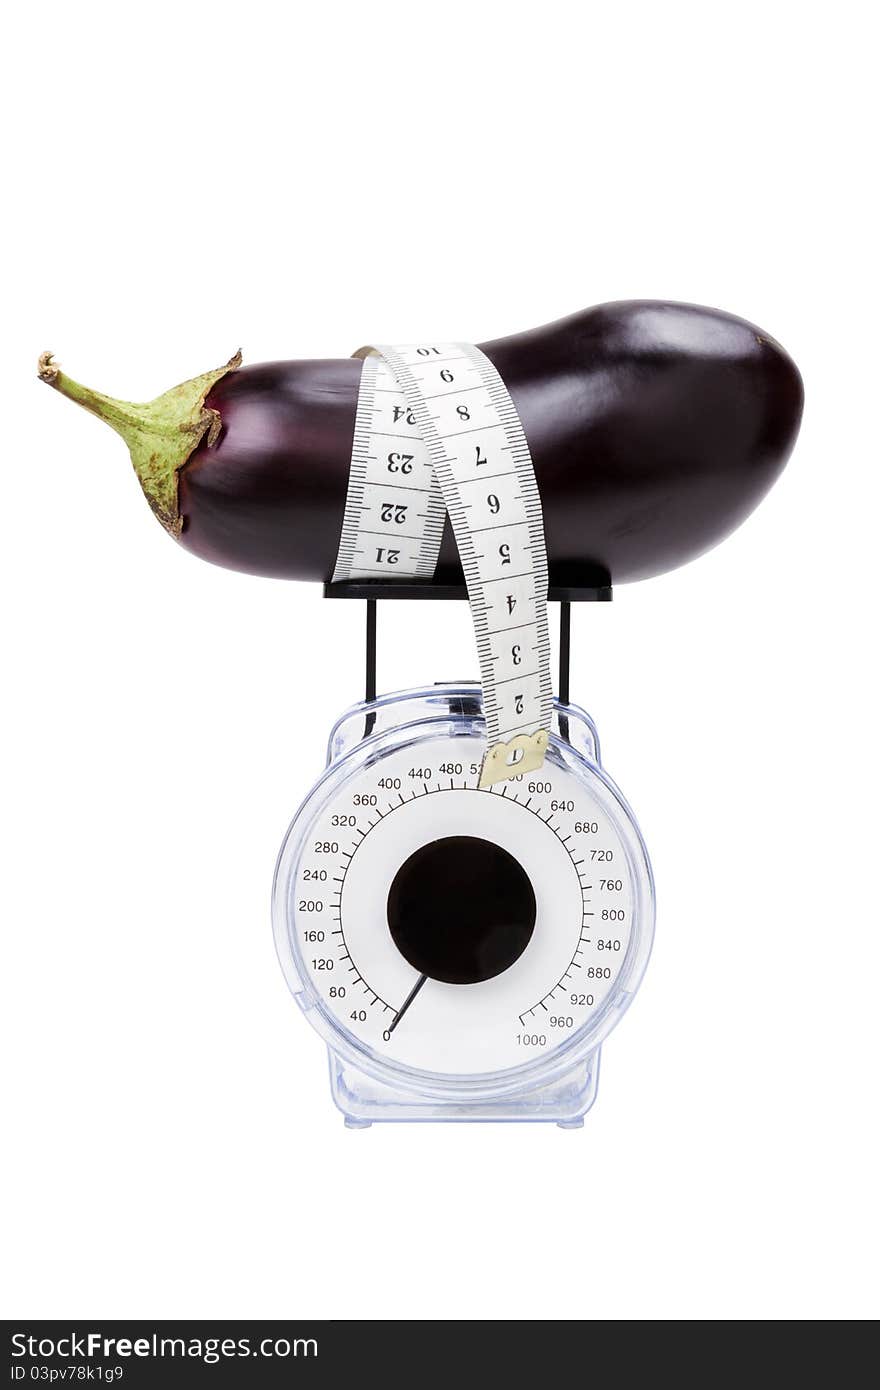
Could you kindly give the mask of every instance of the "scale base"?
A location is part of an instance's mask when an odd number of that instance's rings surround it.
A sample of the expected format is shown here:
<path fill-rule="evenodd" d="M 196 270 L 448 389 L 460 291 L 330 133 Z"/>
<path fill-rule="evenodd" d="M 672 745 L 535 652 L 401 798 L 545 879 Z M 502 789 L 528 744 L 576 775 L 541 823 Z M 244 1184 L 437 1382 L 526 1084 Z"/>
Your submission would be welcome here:
<path fill-rule="evenodd" d="M 362 1129 L 376 1123 L 408 1122 L 501 1123 L 511 1122 L 554 1123 L 565 1129 L 580 1128 L 597 1095 L 600 1053 L 599 1048 L 553 1084 L 512 1094 L 498 1099 L 466 1102 L 453 1102 L 431 1097 L 420 1098 L 412 1093 L 396 1090 L 374 1080 L 343 1061 L 329 1049 L 331 1089 L 334 1102 L 342 1113 L 347 1128 Z"/>

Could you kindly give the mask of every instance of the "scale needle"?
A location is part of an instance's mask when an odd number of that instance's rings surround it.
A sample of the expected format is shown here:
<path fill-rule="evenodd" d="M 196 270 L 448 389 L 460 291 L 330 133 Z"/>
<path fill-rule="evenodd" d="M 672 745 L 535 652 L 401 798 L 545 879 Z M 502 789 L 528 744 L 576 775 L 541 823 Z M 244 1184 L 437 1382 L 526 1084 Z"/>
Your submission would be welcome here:
<path fill-rule="evenodd" d="M 426 974 L 421 974 L 399 1010 L 395 1015 L 387 1031 L 390 1036 L 405 1014 L 423 986 L 428 978 Z"/>

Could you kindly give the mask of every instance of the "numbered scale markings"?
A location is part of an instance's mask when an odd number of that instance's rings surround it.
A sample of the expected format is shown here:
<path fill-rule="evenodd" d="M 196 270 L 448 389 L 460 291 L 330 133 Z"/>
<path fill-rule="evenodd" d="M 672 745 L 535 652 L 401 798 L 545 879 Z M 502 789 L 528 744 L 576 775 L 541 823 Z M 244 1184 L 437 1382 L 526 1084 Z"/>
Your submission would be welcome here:
<path fill-rule="evenodd" d="M 633 967 L 641 853 L 604 782 L 583 775 L 553 749 L 541 769 L 485 791 L 478 787 L 482 745 L 480 734 L 456 732 L 405 743 L 353 770 L 319 806 L 301 812 L 285 912 L 296 967 L 337 1036 L 343 1034 L 354 1048 L 390 1064 L 427 1073 L 466 1076 L 513 1070 L 596 1032 Z"/>

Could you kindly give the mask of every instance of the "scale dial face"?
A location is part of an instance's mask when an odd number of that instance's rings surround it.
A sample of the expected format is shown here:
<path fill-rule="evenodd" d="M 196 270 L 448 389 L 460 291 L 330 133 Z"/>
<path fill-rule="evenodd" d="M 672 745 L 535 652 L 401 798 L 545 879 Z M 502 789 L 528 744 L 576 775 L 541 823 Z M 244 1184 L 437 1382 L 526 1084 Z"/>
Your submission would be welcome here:
<path fill-rule="evenodd" d="M 356 754 L 328 773 L 297 816 L 281 855 L 276 891 L 282 907 L 282 964 L 288 947 L 295 977 L 331 1045 L 396 1074 L 427 1073 L 435 1077 L 470 1078 L 532 1069 L 561 1050 L 582 1055 L 612 1027 L 643 971 L 651 935 L 650 873 L 642 844 L 624 803 L 600 770 L 554 738 L 542 770 L 479 791 L 477 784 L 485 742 L 470 724 L 442 723 L 417 735 L 410 726 L 372 756 Z"/>

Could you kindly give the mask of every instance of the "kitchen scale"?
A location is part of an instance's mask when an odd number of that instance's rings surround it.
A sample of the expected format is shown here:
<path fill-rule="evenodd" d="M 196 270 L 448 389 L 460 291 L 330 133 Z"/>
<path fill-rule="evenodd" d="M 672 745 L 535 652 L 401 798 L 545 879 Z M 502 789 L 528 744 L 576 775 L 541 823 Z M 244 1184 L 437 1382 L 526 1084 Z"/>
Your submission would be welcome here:
<path fill-rule="evenodd" d="M 39 360 L 39 377 L 107 422 L 126 439 L 142 489 L 166 530 L 193 553 L 231 568 L 278 578 L 322 580 L 326 596 L 367 602 L 367 695 L 331 731 L 326 770 L 296 815 L 281 849 L 274 889 L 274 926 L 282 968 L 301 1008 L 329 1046 L 333 1096 L 351 1127 L 392 1120 L 542 1120 L 577 1127 L 596 1096 L 600 1045 L 633 998 L 649 957 L 654 924 L 654 891 L 648 858 L 635 818 L 602 767 L 595 726 L 568 698 L 571 603 L 610 600 L 612 583 L 650 577 L 700 554 L 742 521 L 780 472 L 797 434 L 804 394 L 797 369 L 776 341 L 743 319 L 700 307 L 649 300 L 602 305 L 545 327 L 486 344 L 430 342 L 360 349 L 358 364 L 331 359 L 240 367 L 240 356 L 144 404 L 115 401 L 68 378 L 47 352 Z M 376 615 L 379 602 L 466 598 L 474 628 L 479 680 L 376 696 Z M 548 603 L 560 603 L 559 674 L 554 697 Z M 523 419 L 532 433 L 547 505 L 545 516 Z"/>
<path fill-rule="evenodd" d="M 332 1095 L 350 1128 L 381 1121 L 551 1121 L 565 1128 L 579 1127 L 596 1096 L 601 1043 L 627 1009 L 647 967 L 654 927 L 654 888 L 648 856 L 635 818 L 601 764 L 597 732 L 588 715 L 569 702 L 570 603 L 611 600 L 610 577 L 600 570 L 580 573 L 577 586 L 548 590 L 541 512 L 527 442 L 503 383 L 488 358 L 468 344 L 425 344 L 366 350 L 355 428 L 349 489 L 336 569 L 324 596 L 366 601 L 366 699 L 338 719 L 330 735 L 326 770 L 295 816 L 280 851 L 273 893 L 274 932 L 282 969 L 299 1006 L 328 1045 Z M 475 627 L 481 680 L 376 696 L 377 602 L 467 597 Z M 429 585 L 447 512 L 458 544 L 466 586 Z M 558 699 L 551 696 L 547 600 L 560 603 Z"/>

